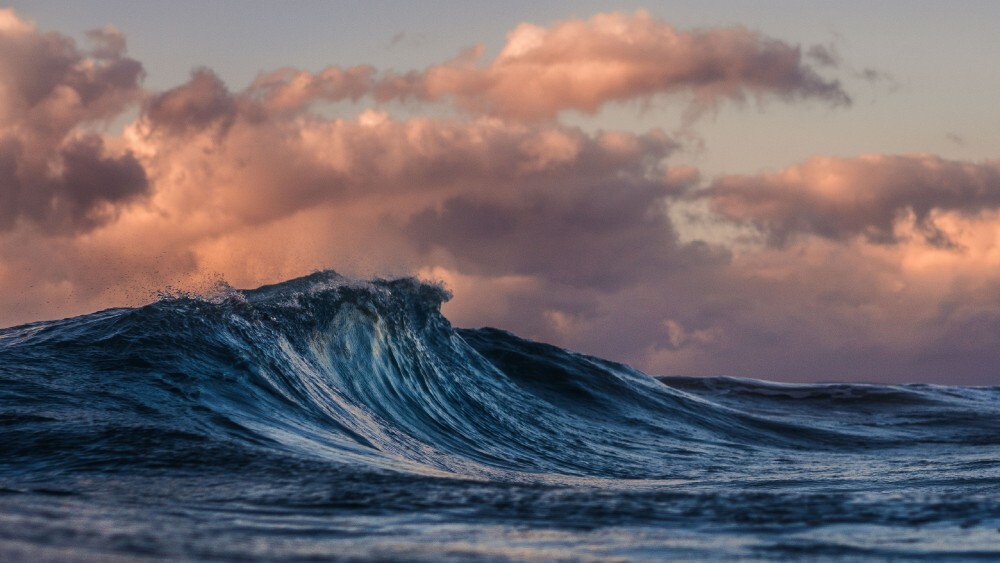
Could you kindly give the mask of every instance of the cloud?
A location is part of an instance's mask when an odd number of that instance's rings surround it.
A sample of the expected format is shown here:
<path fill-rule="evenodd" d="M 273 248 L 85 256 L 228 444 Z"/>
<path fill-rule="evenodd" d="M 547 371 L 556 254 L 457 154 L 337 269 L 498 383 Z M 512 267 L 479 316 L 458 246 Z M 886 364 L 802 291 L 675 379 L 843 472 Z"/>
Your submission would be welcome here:
<path fill-rule="evenodd" d="M 270 107 L 298 107 L 312 100 L 356 100 L 369 93 L 379 100 L 453 101 L 459 108 L 474 113 L 528 121 L 551 119 L 567 109 L 592 114 L 608 103 L 647 99 L 660 94 L 688 94 L 692 99 L 694 113 L 714 107 L 723 100 L 745 101 L 749 98 L 816 99 L 835 105 L 848 105 L 851 99 L 836 80 L 824 79 L 804 58 L 800 48 L 743 27 L 713 28 L 690 31 L 681 31 L 641 10 L 631 14 L 617 12 L 598 14 L 586 20 L 570 19 L 545 27 L 523 22 L 508 34 L 506 44 L 496 58 L 483 64 L 483 46 L 471 47 L 449 62 L 431 66 L 423 71 L 376 73 L 372 67 L 329 67 L 317 75 L 288 69 L 261 76 L 247 93 L 266 99 Z M 822 66 L 835 66 L 833 52 L 816 46 L 807 53 Z"/>
<path fill-rule="evenodd" d="M 525 23 L 512 30 L 500 55 L 484 67 L 474 66 L 475 60 L 463 60 L 429 68 L 421 77 L 422 96 L 432 99 L 452 96 L 460 106 L 473 111 L 524 119 L 550 119 L 567 108 L 591 114 L 608 102 L 646 98 L 658 94 L 680 92 L 691 93 L 699 107 L 711 107 L 723 99 L 743 100 L 748 97 L 817 98 L 836 104 L 848 104 L 850 99 L 837 82 L 825 80 L 803 61 L 799 48 L 741 27 L 680 31 L 641 10 L 633 14 L 615 13 L 598 14 L 589 19 L 560 21 L 547 28 Z"/>
<path fill-rule="evenodd" d="M 166 128 L 175 133 L 181 134 L 194 130 L 201 130 L 213 124 L 221 124 L 225 129 L 232 121 L 237 113 L 236 101 L 222 81 L 210 69 L 200 68 L 193 71 L 190 80 L 185 84 L 152 96 L 146 101 L 144 112 L 149 124 L 154 128 Z"/>
<path fill-rule="evenodd" d="M 500 276 L 529 276 L 570 286 L 612 290 L 634 285 L 644 279 L 658 279 L 677 271 L 716 259 L 700 245 L 682 245 L 667 213 L 667 198 L 685 189 L 688 178 L 675 178 L 664 172 L 657 176 L 639 175 L 626 176 L 621 169 L 608 169 L 599 174 L 582 175 L 567 183 L 497 194 L 488 192 L 462 194 L 446 200 L 441 206 L 425 210 L 411 218 L 405 229 L 422 250 L 439 249 L 447 252 L 464 274 Z"/>
<path fill-rule="evenodd" d="M 223 272 L 233 284 L 251 285 L 301 274 L 305 268 L 333 266 L 358 273 L 403 273 L 445 265 L 487 275 L 564 283 L 610 291 L 661 275 L 661 269 L 687 267 L 700 261 L 699 248 L 680 245 L 666 212 L 666 201 L 698 179 L 692 170 L 663 165 L 677 145 L 658 130 L 643 134 L 604 132 L 589 134 L 577 128 L 551 124 L 518 124 L 493 119 L 415 118 L 400 120 L 372 110 L 351 119 L 291 118 L 280 112 L 264 118 L 251 106 L 238 104 L 227 128 L 220 132 L 212 119 L 191 121 L 205 125 L 164 129 L 147 113 L 127 129 L 126 137 L 155 189 L 146 205 L 135 208 L 86 237 L 28 255 L 72 254 L 77 264 L 87 256 L 128 257 L 105 265 L 99 278 L 69 271 L 67 281 L 78 295 L 100 295 L 111 277 L 130 283 L 182 285 L 210 272 Z M 514 228 L 495 238 L 490 230 L 497 222 L 512 222 Z M 198 115 L 201 106 L 180 104 Z M 34 241 L 31 247 L 48 246 L 44 241 Z M 163 258 L 185 254 L 185 260 Z"/>
<path fill-rule="evenodd" d="M 127 49 L 126 39 L 124 34 L 112 25 L 109 24 L 103 28 L 87 31 L 85 34 L 87 38 L 92 44 L 91 54 L 96 58 L 105 60 L 114 59 L 119 59 L 123 57 Z"/>
<path fill-rule="evenodd" d="M 319 206 L 351 206 L 354 216 L 374 217 L 395 247 L 404 241 L 413 257 L 435 254 L 461 266 L 465 272 L 499 275 L 538 275 L 584 285 L 621 286 L 698 259 L 700 248 L 681 248 L 667 212 L 666 199 L 678 195 L 698 179 L 696 173 L 686 168 L 668 169 L 663 163 L 678 145 L 660 130 L 639 134 L 608 132 L 589 134 L 577 128 L 550 123 L 527 124 L 482 117 L 474 119 L 432 118 L 394 119 L 384 112 L 367 110 L 354 119 L 301 118 L 288 113 L 287 106 L 276 106 L 229 93 L 216 77 L 199 70 L 189 83 L 156 97 L 132 132 L 142 142 L 146 167 L 162 193 L 152 204 L 204 226 L 204 235 L 273 222 Z M 214 124 L 226 123 L 222 133 Z"/>
<path fill-rule="evenodd" d="M 751 176 L 726 176 L 715 179 L 708 188 L 698 193 L 696 197 L 707 198 L 715 212 L 730 220 L 748 223 L 758 228 L 773 244 L 782 244 L 795 235 L 806 234 L 841 240 L 861 235 L 872 242 L 898 243 L 900 222 L 914 225 L 928 243 L 948 246 L 949 241 L 934 219 L 941 212 L 956 212 L 969 216 L 1000 208 L 1000 162 L 973 163 L 948 160 L 932 155 L 868 155 L 855 158 L 817 157 L 774 173 Z"/>
<path fill-rule="evenodd" d="M 829 67 L 835 67 L 841 64 L 841 57 L 838 50 L 833 43 L 828 45 L 812 45 L 806 52 L 807 57 L 815 61 L 818 65 Z"/>
<path fill-rule="evenodd" d="M 313 206 L 379 199 L 387 209 L 402 203 L 413 207 L 414 213 L 457 197 L 482 193 L 498 199 L 514 194 L 561 190 L 568 193 L 584 182 L 601 185 L 609 192 L 619 188 L 665 195 L 676 178 L 668 178 L 660 165 L 677 144 L 658 130 L 643 134 L 605 132 L 589 135 L 578 128 L 552 124 L 526 124 L 483 117 L 474 119 L 417 117 L 400 121 L 381 111 L 367 110 L 353 119 L 327 119 L 305 113 L 289 113 L 286 105 L 275 106 L 250 95 L 230 93 L 213 73 L 199 69 L 188 83 L 152 97 L 140 119 L 128 130 L 132 145 L 161 194 L 152 205 L 196 216 L 213 214 L 206 222 L 221 228 L 272 221 Z"/>
<path fill-rule="evenodd" d="M 71 39 L 58 34 L 40 32 L 9 10 L 0 10 L 0 73 L 4 78 L 0 88 L 0 230 L 10 229 L 19 221 L 27 221 L 52 232 L 65 233 L 90 229 L 114 216 L 118 205 L 132 201 L 146 192 L 149 186 L 142 167 L 128 151 L 109 149 L 100 135 L 84 128 L 112 119 L 138 100 L 141 92 L 142 65 L 124 56 L 125 38 L 112 28 L 90 32 L 88 36 L 95 46 L 89 51 L 80 51 Z"/>
<path fill-rule="evenodd" d="M 302 109 L 315 100 L 335 101 L 348 100 L 356 101 L 362 97 L 371 93 L 374 87 L 373 77 L 375 73 L 374 67 L 365 65 L 345 69 L 335 66 L 331 66 L 316 74 L 289 68 L 285 68 L 259 75 L 245 92 L 246 96 L 260 102 L 270 111 L 296 111 Z"/>
<path fill-rule="evenodd" d="M 60 164 L 58 172 L 34 175 L 19 170 L 25 160 L 24 149 L 16 140 L 6 139 L 0 146 L 0 178 L 4 187 L 0 194 L 0 228 L 10 228 L 17 219 L 29 219 L 50 232 L 62 232 L 89 229 L 108 220 L 116 211 L 115 204 L 129 201 L 147 191 L 148 184 L 144 169 L 132 155 L 108 156 L 101 137 L 90 135 L 65 141 L 53 157 Z"/>

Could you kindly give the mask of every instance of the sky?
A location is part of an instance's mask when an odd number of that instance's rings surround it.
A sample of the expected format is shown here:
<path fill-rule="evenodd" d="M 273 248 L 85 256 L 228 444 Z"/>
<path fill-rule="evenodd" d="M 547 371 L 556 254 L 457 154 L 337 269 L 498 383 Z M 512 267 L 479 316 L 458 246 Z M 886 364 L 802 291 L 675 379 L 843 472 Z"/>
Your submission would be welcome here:
<path fill-rule="evenodd" d="M 546 2 L 73 2 L 31 1 L 4 3 L 0 18 L 0 327 L 145 303 L 164 290 L 209 291 L 221 282 L 250 288 L 329 268 L 357 277 L 411 275 L 442 282 L 454 293 L 443 312 L 457 326 L 492 326 L 666 375 L 727 375 L 783 381 L 860 381 L 998 385 L 1000 375 L 1000 73 L 995 72 L 1000 4 L 993 2 Z"/>

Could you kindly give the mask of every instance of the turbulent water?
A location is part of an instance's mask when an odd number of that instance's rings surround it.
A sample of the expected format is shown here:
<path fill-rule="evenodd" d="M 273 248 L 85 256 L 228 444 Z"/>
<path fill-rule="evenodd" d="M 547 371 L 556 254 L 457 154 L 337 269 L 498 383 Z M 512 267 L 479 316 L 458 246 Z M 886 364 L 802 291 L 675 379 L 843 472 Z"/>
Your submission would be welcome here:
<path fill-rule="evenodd" d="M 788 385 L 733 378 L 652 378 L 629 367 L 522 339 L 503 331 L 454 329 L 439 311 L 446 292 L 413 279 L 354 281 L 326 272 L 250 291 L 231 291 L 211 299 L 176 296 L 136 309 L 114 309 L 66 320 L 31 324 L 0 331 L 0 560 L 273 559 L 575 559 L 998 558 L 1000 550 L 1000 389 L 912 385 Z"/>

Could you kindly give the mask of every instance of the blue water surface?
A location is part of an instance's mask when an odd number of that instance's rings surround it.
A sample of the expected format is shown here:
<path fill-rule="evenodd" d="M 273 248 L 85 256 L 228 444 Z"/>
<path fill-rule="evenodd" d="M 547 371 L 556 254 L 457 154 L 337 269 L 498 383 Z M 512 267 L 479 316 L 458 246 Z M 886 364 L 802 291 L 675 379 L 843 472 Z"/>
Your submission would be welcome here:
<path fill-rule="evenodd" d="M 0 330 L 0 560 L 318 560 L 339 559 L 461 560 L 826 559 L 1000 559 L 1000 389 L 925 385 L 781 384 L 734 378 L 650 377 L 629 367 L 534 342 L 494 329 L 454 329 L 439 311 L 446 291 L 412 279 L 359 281 L 324 272 L 251 291 L 224 291 L 213 297 L 173 296 L 149 305 Z"/>

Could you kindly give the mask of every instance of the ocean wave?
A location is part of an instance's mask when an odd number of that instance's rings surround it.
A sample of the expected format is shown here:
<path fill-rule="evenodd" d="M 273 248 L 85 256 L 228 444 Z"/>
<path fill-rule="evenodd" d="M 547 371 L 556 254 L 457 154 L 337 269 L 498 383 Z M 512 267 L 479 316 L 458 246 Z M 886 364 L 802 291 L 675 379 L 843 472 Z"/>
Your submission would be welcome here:
<path fill-rule="evenodd" d="M 274 560 L 322 558 L 405 559 L 569 559 L 875 557 L 994 557 L 1000 509 L 995 493 L 1000 477 L 1000 389 L 924 385 L 784 384 L 737 378 L 651 377 L 627 366 L 529 340 L 494 328 L 455 329 L 439 311 L 448 291 L 412 278 L 360 281 L 322 272 L 250 291 L 218 286 L 208 296 L 168 292 L 152 304 L 0 330 L 0 560 L 58 560 L 131 558 Z"/>
<path fill-rule="evenodd" d="M 750 450 L 883 448 L 904 446 L 916 440 L 997 442 L 996 389 L 962 390 L 935 386 L 785 385 L 730 378 L 653 378 L 626 366 L 526 340 L 498 329 L 454 329 L 439 311 L 449 294 L 441 287 L 411 279 L 356 281 L 329 271 L 254 290 L 224 292 L 209 298 L 177 294 L 136 309 L 114 309 L 71 319 L 15 327 L 0 332 L 0 380 L 5 407 L 1 423 L 16 446 L 3 461 L 7 466 L 65 468 L 181 467 L 201 464 L 237 468 L 260 456 L 314 458 L 395 470 L 483 479 L 529 480 L 571 478 L 670 480 L 695 478 L 709 458 L 723 465 Z"/>

